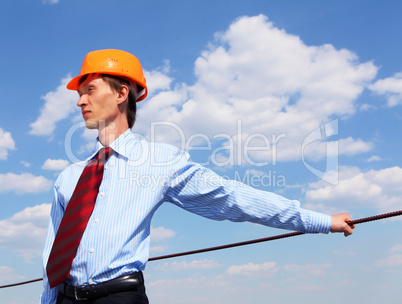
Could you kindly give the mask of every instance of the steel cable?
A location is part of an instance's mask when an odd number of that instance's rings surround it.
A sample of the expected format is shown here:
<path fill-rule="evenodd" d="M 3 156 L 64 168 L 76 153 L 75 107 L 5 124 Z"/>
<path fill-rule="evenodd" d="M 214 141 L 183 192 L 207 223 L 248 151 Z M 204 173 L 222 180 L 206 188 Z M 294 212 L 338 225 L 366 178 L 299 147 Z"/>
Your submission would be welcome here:
<path fill-rule="evenodd" d="M 305 234 L 301 232 L 293 232 L 269 237 L 234 243 L 218 246 L 189 251 L 155 257 L 149 258 L 148 262 L 149 261 L 153 261 L 171 258 L 201 253 L 220 250 L 230 248 L 252 244 L 253 244 L 275 240 L 292 237 Z M 364 218 L 359 219 L 348 222 L 349 225 L 353 225 L 384 219 L 402 215 L 402 210 L 397 211 Z M 36 282 L 43 280 L 41 277 L 37 279 L 31 280 L 12 284 L 0 286 L 0 289 L 5 288 L 28 284 Z"/>

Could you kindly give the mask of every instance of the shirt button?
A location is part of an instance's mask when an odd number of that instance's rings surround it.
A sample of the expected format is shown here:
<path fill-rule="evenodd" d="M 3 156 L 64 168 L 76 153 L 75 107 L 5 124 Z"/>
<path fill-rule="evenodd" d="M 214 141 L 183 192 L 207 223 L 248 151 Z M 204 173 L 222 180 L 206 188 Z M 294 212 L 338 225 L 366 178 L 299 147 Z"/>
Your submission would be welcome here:
<path fill-rule="evenodd" d="M 100 193 L 101 197 L 105 196 L 105 192 L 102 192 Z"/>
<path fill-rule="evenodd" d="M 104 168 L 104 170 L 107 170 L 108 168 L 109 167 L 105 165 Z"/>
<path fill-rule="evenodd" d="M 95 223 L 98 223 L 100 221 L 97 217 L 97 219 L 95 219 Z"/>
<path fill-rule="evenodd" d="M 89 251 L 91 252 L 89 253 L 92 253 L 96 250 L 93 248 L 92 247 Z"/>
<path fill-rule="evenodd" d="M 89 281 L 87 281 L 91 284 L 92 284 L 94 283 L 93 279 L 89 279 Z"/>

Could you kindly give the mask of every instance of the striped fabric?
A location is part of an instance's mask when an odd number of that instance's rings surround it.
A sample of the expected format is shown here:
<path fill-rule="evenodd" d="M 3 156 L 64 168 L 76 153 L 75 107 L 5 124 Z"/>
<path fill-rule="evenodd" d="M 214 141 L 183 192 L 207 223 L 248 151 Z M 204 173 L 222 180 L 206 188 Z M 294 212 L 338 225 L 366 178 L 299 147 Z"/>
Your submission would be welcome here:
<path fill-rule="evenodd" d="M 109 157 L 112 151 L 108 146 L 100 150 L 95 159 L 91 160 L 85 168 L 79 180 L 64 214 L 56 235 L 48 261 L 46 269 L 50 287 L 54 287 L 59 284 L 68 279 L 71 265 L 83 234 L 86 228 L 87 224 L 95 205 L 99 187 L 103 178 L 104 167 L 104 163 Z"/>
<path fill-rule="evenodd" d="M 72 264 L 69 278 L 66 282 L 71 285 L 94 284 L 140 270 L 144 269 L 149 256 L 150 226 L 152 215 L 162 203 L 169 202 L 201 216 L 216 220 L 228 220 L 236 222 L 246 221 L 279 228 L 299 231 L 307 233 L 328 233 L 331 225 L 331 216 L 302 209 L 298 201 L 290 200 L 273 193 L 254 189 L 237 181 L 228 181 L 208 169 L 190 161 L 189 154 L 169 145 L 152 143 L 136 138 L 130 129 L 109 145 L 115 152 L 106 163 L 103 177 L 94 209 Z M 103 147 L 98 141 L 93 154 L 85 161 L 71 165 L 60 174 L 54 186 L 54 201 L 52 206 L 50 222 L 43 255 L 44 275 L 44 290 L 39 303 L 56 303 L 57 288 L 50 289 L 45 269 L 51 248 L 64 211 L 71 197 L 78 180 L 88 161 Z"/>

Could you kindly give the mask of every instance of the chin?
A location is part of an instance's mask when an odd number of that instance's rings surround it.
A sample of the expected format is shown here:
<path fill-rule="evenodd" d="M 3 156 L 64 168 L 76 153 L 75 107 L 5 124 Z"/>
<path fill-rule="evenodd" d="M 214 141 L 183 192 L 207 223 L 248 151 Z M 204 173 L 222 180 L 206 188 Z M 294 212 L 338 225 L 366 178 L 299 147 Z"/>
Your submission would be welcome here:
<path fill-rule="evenodd" d="M 86 122 L 85 120 L 86 127 L 89 129 L 98 129 L 98 123 L 96 122 L 87 120 Z"/>

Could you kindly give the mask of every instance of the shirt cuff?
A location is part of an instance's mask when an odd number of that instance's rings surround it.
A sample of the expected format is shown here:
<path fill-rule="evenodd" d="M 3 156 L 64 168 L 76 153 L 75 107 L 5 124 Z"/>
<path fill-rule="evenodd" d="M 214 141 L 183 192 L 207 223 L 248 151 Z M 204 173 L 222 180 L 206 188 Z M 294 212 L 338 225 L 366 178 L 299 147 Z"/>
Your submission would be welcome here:
<path fill-rule="evenodd" d="M 325 214 L 312 211 L 310 211 L 310 224 L 308 228 L 307 229 L 306 233 L 323 233 L 328 234 L 330 230 L 332 222 L 332 219 L 330 215 Z"/>

